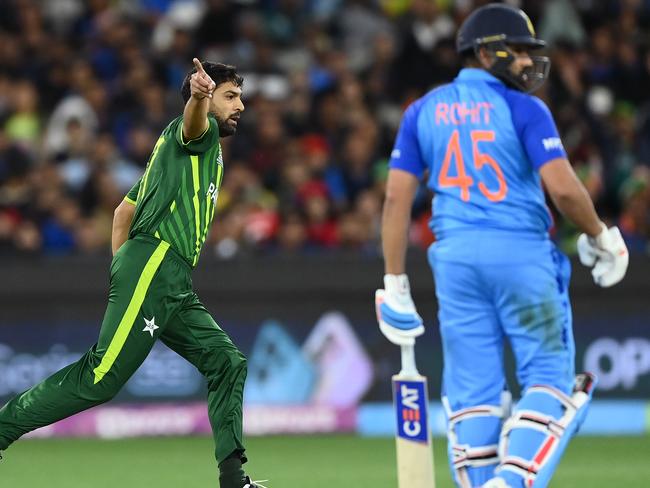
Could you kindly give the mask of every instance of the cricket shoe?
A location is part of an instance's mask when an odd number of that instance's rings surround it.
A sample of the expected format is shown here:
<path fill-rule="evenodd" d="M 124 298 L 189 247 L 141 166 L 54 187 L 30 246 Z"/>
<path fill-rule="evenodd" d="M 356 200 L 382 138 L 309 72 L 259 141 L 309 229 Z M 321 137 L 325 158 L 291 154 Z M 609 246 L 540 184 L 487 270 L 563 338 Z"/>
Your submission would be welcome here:
<path fill-rule="evenodd" d="M 268 482 L 268 480 L 251 481 L 250 477 L 246 476 L 245 480 L 245 483 L 242 488 L 269 488 L 262 484 L 264 482 Z"/>

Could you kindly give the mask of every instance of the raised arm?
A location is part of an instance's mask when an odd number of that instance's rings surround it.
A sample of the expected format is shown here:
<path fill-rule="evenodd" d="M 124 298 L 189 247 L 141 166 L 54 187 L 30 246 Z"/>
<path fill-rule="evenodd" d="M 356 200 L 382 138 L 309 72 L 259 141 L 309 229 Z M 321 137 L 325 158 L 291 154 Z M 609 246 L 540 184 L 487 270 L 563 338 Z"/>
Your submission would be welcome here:
<path fill-rule="evenodd" d="M 214 82 L 205 71 L 201 63 L 197 58 L 193 58 L 193 62 L 197 73 L 193 73 L 190 78 L 190 89 L 191 95 L 185 106 L 183 116 L 183 137 L 186 142 L 198 138 L 208 129 L 208 117 L 209 101 L 216 86 Z"/>

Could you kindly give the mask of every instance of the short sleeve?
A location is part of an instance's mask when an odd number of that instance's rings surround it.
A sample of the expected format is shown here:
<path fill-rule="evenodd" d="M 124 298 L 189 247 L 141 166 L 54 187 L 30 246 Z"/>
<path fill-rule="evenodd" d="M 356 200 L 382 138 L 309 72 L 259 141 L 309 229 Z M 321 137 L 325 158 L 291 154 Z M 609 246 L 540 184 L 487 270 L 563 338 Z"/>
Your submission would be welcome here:
<path fill-rule="evenodd" d="M 137 198 L 142 178 L 140 178 L 132 187 L 124 198 L 125 201 L 131 204 L 136 205 L 137 203 Z"/>
<path fill-rule="evenodd" d="M 417 120 L 420 110 L 420 104 L 417 102 L 409 106 L 410 107 L 404 113 L 396 139 L 389 163 L 389 169 L 400 169 L 411 173 L 420 178 L 424 173 L 427 167 L 421 156 L 417 133 Z"/>
<path fill-rule="evenodd" d="M 212 116 L 208 116 L 208 126 L 203 134 L 193 140 L 185 141 L 183 135 L 183 120 L 181 116 L 176 122 L 176 127 L 174 131 L 176 142 L 183 148 L 189 152 L 195 154 L 204 153 L 218 143 L 219 136 L 217 120 Z"/>
<path fill-rule="evenodd" d="M 512 98 L 510 103 L 512 112 L 513 123 L 530 161 L 535 169 L 539 170 L 544 164 L 554 159 L 567 157 L 555 123 L 549 110 L 543 101 L 536 97 L 523 94 L 516 98 Z"/>

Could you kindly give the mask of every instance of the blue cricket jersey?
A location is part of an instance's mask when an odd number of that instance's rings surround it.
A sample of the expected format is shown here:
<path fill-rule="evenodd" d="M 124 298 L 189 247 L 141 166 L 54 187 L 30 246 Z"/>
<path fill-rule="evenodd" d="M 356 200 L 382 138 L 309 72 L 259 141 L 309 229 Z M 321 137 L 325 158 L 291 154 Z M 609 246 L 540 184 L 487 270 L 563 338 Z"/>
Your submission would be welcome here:
<path fill-rule="evenodd" d="M 421 177 L 428 170 L 428 186 L 435 192 L 431 227 L 438 239 L 464 229 L 484 228 L 546 234 L 551 224 L 551 218 L 545 200 L 538 171 L 543 165 L 553 159 L 566 157 L 555 123 L 546 105 L 538 98 L 510 88 L 485 70 L 472 68 L 461 69 L 458 76 L 452 83 L 436 88 L 409 106 L 403 117 L 389 165 L 391 169 L 400 169 Z"/>

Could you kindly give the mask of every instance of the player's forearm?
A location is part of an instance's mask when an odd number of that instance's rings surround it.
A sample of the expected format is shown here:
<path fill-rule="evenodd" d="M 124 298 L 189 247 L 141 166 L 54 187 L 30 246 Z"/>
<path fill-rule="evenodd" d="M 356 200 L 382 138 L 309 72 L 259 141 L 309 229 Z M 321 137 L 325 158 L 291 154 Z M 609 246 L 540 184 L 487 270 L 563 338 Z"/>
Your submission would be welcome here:
<path fill-rule="evenodd" d="M 419 181 L 412 173 L 397 169 L 390 169 L 386 185 L 386 195 L 383 208 L 382 223 L 382 244 L 386 274 L 401 274 L 405 272 L 405 260 L 408 242 L 408 232 L 410 224 L 411 209 Z"/>
<path fill-rule="evenodd" d="M 207 98 L 198 99 L 193 96 L 191 96 L 185 106 L 183 116 L 183 138 L 187 141 L 195 139 L 202 135 L 208 127 L 208 117 L 209 99 Z"/>
<path fill-rule="evenodd" d="M 114 225 L 112 232 L 112 253 L 114 256 L 119 249 L 126 241 L 128 237 L 128 233 L 129 227 L 125 225 L 123 227 L 122 225 L 118 226 Z"/>
<path fill-rule="evenodd" d="M 113 256 L 118 251 L 121 246 L 125 243 L 128 238 L 128 234 L 135 210 L 135 206 L 125 201 L 123 201 L 116 209 L 114 213 L 111 242 Z"/>
<path fill-rule="evenodd" d="M 384 204 L 382 220 L 382 229 L 381 233 L 383 254 L 386 274 L 401 274 L 405 272 L 405 259 L 408 242 L 408 231 L 410 223 L 411 203 L 398 198 L 393 198 L 387 196 Z"/>
<path fill-rule="evenodd" d="M 568 159 L 564 158 L 556 158 L 543 165 L 540 170 L 540 175 L 555 205 L 560 212 L 578 226 L 580 230 L 590 236 L 594 237 L 602 231 L 602 225 L 589 195 L 585 188 L 576 175 Z"/>
<path fill-rule="evenodd" d="M 116 225 L 115 220 L 114 222 L 112 233 L 112 254 L 115 255 L 119 249 L 126 241 L 128 237 L 129 225 L 124 224 L 120 223 Z"/>
<path fill-rule="evenodd" d="M 561 193 L 551 193 L 551 197 L 555 205 L 560 212 L 571 221 L 583 232 L 590 236 L 595 237 L 602 231 L 601 221 L 596 212 L 592 201 L 586 190 L 580 182 L 576 180 L 575 184 L 565 191 Z"/>

